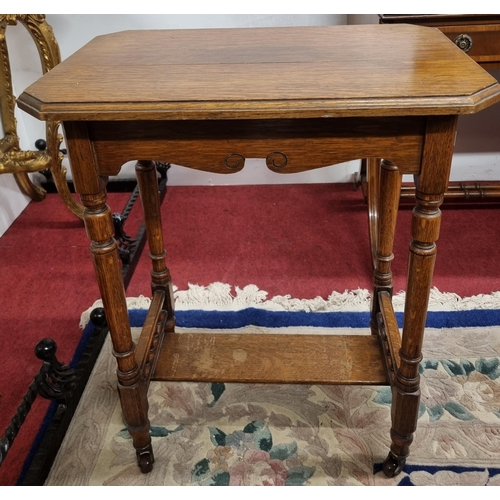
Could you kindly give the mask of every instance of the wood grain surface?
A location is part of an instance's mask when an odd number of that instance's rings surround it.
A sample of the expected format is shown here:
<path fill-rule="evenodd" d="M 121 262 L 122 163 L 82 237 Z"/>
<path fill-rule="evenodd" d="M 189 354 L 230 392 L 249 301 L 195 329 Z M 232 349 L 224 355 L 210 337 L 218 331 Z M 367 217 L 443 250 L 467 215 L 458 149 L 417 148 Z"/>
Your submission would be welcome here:
<path fill-rule="evenodd" d="M 127 31 L 97 37 L 27 89 L 19 98 L 19 107 L 41 119 L 53 118 L 63 120 L 241 118 L 360 116 L 473 113 L 487 105 L 492 99 L 500 100 L 500 89 L 494 78 L 478 66 L 437 29 L 410 25 L 361 25 L 313 27 L 232 29 Z"/>
<path fill-rule="evenodd" d="M 209 332 L 200 334 L 169 334 L 165 337 L 155 373 L 151 376 L 153 380 L 224 382 L 333 384 L 354 384 L 387 385 L 380 346 L 377 336 L 371 335 L 332 335 L 256 334 L 212 334 Z"/>

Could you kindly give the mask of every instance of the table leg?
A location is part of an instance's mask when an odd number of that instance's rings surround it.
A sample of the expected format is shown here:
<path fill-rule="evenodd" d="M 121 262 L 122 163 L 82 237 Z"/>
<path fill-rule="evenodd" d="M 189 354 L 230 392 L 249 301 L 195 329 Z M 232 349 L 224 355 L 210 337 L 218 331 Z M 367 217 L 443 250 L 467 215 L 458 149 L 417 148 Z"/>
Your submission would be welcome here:
<path fill-rule="evenodd" d="M 164 245 L 161 221 L 160 204 L 156 166 L 153 161 L 138 161 L 135 167 L 143 211 L 147 236 L 152 264 L 151 283 L 152 293 L 158 290 L 165 291 L 165 305 L 167 313 L 166 331 L 174 331 L 175 324 L 174 309 L 174 302 L 172 284 L 170 272 L 166 264 L 166 253 Z"/>
<path fill-rule="evenodd" d="M 373 335 L 378 333 L 377 315 L 380 310 L 379 293 L 386 290 L 392 297 L 393 285 L 391 267 L 391 263 L 394 257 L 393 252 L 392 254 L 401 188 L 402 177 L 396 165 L 387 160 L 382 160 L 380 167 L 380 176 L 374 175 L 371 180 L 377 181 L 379 176 L 380 188 L 377 193 L 376 198 L 378 220 L 376 225 L 378 230 L 372 245 L 375 268 L 373 280 L 374 286 L 371 308 L 371 328 Z"/>
<path fill-rule="evenodd" d="M 104 180 L 100 178 L 86 124 L 78 122 L 65 122 L 64 127 L 75 187 L 85 208 L 83 218 L 88 236 L 92 242 L 91 250 L 95 271 L 113 346 L 113 354 L 117 361 L 118 388 L 124 419 L 135 447 L 138 461 L 142 471 L 147 472 L 151 470 L 154 460 L 151 446 L 150 425 L 147 414 L 148 410 L 147 386 L 142 378 L 135 354 L 135 345 L 132 339 L 118 247 L 113 235 L 114 231 L 111 212 L 106 203 L 107 197 Z"/>
<path fill-rule="evenodd" d="M 412 234 L 413 240 L 410 246 L 409 268 L 402 343 L 400 353 L 400 367 L 396 370 L 392 390 L 392 421 L 391 436 L 392 442 L 390 454 L 384 464 L 385 475 L 392 476 L 398 474 L 404 466 L 417 424 L 420 395 L 420 377 L 418 369 L 422 356 L 421 352 L 428 300 L 436 254 L 436 242 L 439 232 L 440 218 L 439 201 L 431 201 L 421 193 L 417 193 L 417 205 L 413 213 Z"/>
<path fill-rule="evenodd" d="M 456 126 L 456 117 L 446 116 L 428 119 L 427 129 L 420 176 L 416 176 L 416 206 L 413 211 L 407 288 L 402 339 L 399 355 L 400 361 L 395 373 L 392 387 L 391 426 L 391 450 L 383 466 L 384 473 L 389 477 L 395 476 L 403 469 L 417 424 L 420 396 L 420 385 L 419 364 L 422 359 L 421 353 L 430 291 L 437 249 L 435 243 L 439 236 L 441 217 L 440 207 L 447 186 L 451 164 Z"/>
<path fill-rule="evenodd" d="M 113 236 L 113 226 L 111 213 L 109 208 L 106 204 L 106 194 L 102 192 L 97 196 L 82 195 L 81 200 L 85 207 L 84 218 L 88 234 L 92 241 L 91 250 L 96 274 L 113 345 L 113 354 L 117 360 L 118 387 L 124 419 L 134 444 L 139 465 L 143 472 L 150 472 L 154 460 L 149 432 L 150 424 L 147 414 L 148 410 L 147 387 L 142 379 L 138 365 L 135 358 L 135 345 L 131 337 L 126 300 L 121 271 L 121 264 L 117 244 Z"/>

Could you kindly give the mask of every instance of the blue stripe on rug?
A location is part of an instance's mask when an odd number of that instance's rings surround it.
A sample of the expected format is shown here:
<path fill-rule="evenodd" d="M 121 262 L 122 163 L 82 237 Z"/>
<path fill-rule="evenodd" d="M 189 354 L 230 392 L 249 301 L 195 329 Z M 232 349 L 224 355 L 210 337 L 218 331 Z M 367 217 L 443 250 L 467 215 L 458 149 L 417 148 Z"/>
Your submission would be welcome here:
<path fill-rule="evenodd" d="M 500 474 L 500 468 L 492 467 L 482 467 L 460 466 L 451 465 L 439 466 L 429 465 L 405 464 L 403 471 L 407 476 L 403 477 L 397 486 L 414 486 L 411 480 L 411 474 L 414 472 L 426 472 L 431 475 L 434 475 L 439 472 L 444 471 L 460 474 L 467 472 L 487 472 L 489 479 Z M 383 463 L 379 463 L 374 465 L 373 473 L 376 474 L 383 471 Z"/>
<path fill-rule="evenodd" d="M 235 311 L 206 311 L 202 310 L 176 311 L 177 326 L 188 328 L 227 329 L 234 329 L 251 325 L 270 328 L 287 327 L 369 328 L 370 312 L 300 312 L 272 311 L 255 308 L 248 308 Z M 447 311 L 428 311 L 426 326 L 432 328 L 479 327 L 500 325 L 500 309 L 483 310 Z M 147 310 L 129 310 L 130 322 L 132 327 L 141 327 L 147 314 Z M 395 313 L 400 327 L 402 327 L 403 313 Z"/>

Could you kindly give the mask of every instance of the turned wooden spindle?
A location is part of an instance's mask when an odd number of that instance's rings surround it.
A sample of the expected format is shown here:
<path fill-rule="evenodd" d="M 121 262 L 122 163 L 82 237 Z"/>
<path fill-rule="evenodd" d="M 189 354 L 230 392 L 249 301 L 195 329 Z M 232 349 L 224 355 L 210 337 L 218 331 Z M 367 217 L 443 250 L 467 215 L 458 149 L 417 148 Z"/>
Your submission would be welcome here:
<path fill-rule="evenodd" d="M 389 161 L 384 159 L 381 163 L 380 170 L 380 185 L 378 197 L 379 214 L 377 242 L 376 240 L 375 266 L 373 279 L 374 291 L 372 296 L 371 313 L 371 329 L 373 334 L 378 333 L 377 315 L 380 310 L 378 294 L 382 291 L 386 291 L 392 296 L 393 287 L 391 267 L 391 263 L 394 257 L 392 252 L 393 248 L 400 194 L 402 177 L 396 165 Z"/>
<path fill-rule="evenodd" d="M 149 256 L 152 262 L 151 283 L 152 293 L 158 290 L 165 291 L 165 304 L 168 315 L 167 322 L 167 328 L 172 331 L 175 325 L 173 292 L 170 272 L 166 264 L 166 252 L 164 244 L 161 220 L 160 204 L 156 166 L 155 162 L 151 161 L 138 161 L 135 167 L 143 211 L 147 236 L 150 252 Z"/>

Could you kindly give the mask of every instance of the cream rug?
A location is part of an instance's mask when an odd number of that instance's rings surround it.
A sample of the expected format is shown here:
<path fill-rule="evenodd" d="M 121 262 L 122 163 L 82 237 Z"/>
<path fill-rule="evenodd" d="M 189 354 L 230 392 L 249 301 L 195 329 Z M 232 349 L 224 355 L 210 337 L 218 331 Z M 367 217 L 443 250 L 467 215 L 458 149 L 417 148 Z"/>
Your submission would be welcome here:
<path fill-rule="evenodd" d="M 390 390 L 386 387 L 164 383 L 152 382 L 150 389 L 150 416 L 156 462 L 151 473 L 142 475 L 137 466 L 131 440 L 123 424 L 116 389 L 116 364 L 107 340 L 45 485 L 419 485 L 500 485 L 500 326 L 427 329 L 424 347 L 424 362 L 421 367 L 422 381 L 422 396 L 418 428 L 405 469 L 397 478 L 387 479 L 379 469 L 389 450 L 390 406 Z M 355 330 L 356 334 L 368 334 L 367 330 Z"/>

